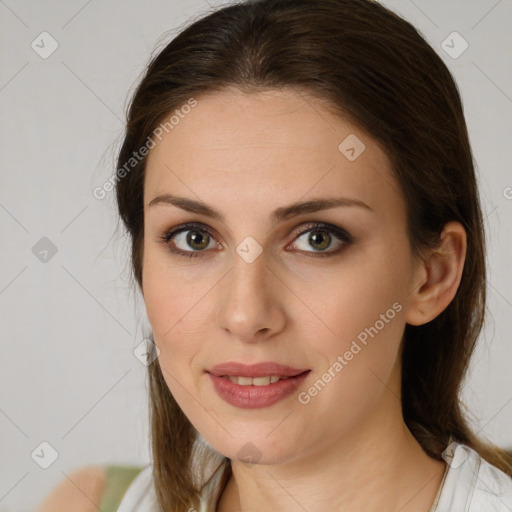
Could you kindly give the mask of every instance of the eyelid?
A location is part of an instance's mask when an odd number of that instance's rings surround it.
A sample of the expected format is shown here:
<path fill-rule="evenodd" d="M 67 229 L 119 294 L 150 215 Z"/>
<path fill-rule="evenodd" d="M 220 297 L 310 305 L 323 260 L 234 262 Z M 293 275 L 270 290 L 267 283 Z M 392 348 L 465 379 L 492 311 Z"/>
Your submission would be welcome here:
<path fill-rule="evenodd" d="M 198 222 L 191 222 L 187 223 L 179 224 L 169 229 L 164 229 L 162 236 L 158 237 L 161 239 L 167 238 L 167 242 L 173 236 L 185 231 L 191 230 L 195 229 L 199 231 L 203 231 L 209 234 L 210 236 L 215 237 L 214 230 L 208 226 L 202 223 Z"/>
<path fill-rule="evenodd" d="M 318 221 L 312 221 L 301 224 L 293 233 L 295 237 L 300 236 L 306 233 L 315 229 L 319 231 L 324 231 L 334 233 L 337 237 L 347 241 L 348 242 L 353 243 L 355 239 L 348 231 L 343 228 L 329 223 Z"/>

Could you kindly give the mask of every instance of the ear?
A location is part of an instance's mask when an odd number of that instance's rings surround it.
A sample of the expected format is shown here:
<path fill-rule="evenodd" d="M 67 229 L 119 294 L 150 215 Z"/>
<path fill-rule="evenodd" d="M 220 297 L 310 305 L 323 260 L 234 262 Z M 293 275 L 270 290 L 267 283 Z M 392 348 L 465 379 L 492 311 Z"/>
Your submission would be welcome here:
<path fill-rule="evenodd" d="M 413 325 L 421 325 L 430 321 L 440 314 L 450 303 L 454 297 L 460 284 L 465 259 L 467 243 L 466 231 L 460 222 L 450 221 L 444 226 L 439 246 L 429 251 L 423 261 L 419 261 L 415 277 L 416 284 L 410 295 L 410 299 L 406 314 L 406 323 Z"/>

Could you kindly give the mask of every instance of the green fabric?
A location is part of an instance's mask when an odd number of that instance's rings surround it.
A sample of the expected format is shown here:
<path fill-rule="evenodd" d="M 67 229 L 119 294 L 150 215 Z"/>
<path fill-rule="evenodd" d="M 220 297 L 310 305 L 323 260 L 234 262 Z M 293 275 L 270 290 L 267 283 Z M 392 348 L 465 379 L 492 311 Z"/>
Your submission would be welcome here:
<path fill-rule="evenodd" d="M 103 512 L 115 512 L 120 504 L 125 493 L 131 483 L 144 467 L 145 466 L 108 465 L 104 466 L 106 475 L 104 488 L 99 509 Z"/>

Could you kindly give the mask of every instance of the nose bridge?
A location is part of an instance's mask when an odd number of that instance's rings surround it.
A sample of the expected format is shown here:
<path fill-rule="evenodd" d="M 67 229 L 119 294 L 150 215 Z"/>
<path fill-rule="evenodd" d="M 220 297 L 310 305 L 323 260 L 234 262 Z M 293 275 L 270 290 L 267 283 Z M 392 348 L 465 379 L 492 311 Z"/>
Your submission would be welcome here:
<path fill-rule="evenodd" d="M 251 246 L 249 241 L 249 245 L 240 244 L 233 258 L 233 266 L 222 289 L 223 296 L 220 302 L 219 321 L 219 326 L 228 331 L 235 337 L 246 340 L 251 340 L 260 330 L 271 331 L 279 329 L 282 316 L 277 296 L 272 289 L 272 273 L 268 267 L 268 259 L 262 249 L 255 258 L 255 246 Z"/>
<path fill-rule="evenodd" d="M 233 258 L 233 264 L 227 292 L 229 296 L 235 303 L 239 305 L 241 310 L 251 303 L 253 311 L 260 307 L 262 303 L 267 301 L 268 285 L 268 259 L 262 251 L 254 260 L 245 258 L 243 254 L 238 254 L 238 248 L 236 253 Z"/>
<path fill-rule="evenodd" d="M 268 253 L 264 250 L 263 246 L 258 243 L 256 239 L 251 236 L 246 236 L 236 247 L 233 256 L 233 266 L 230 278 L 231 281 L 230 286 L 232 292 L 236 294 L 240 292 L 245 293 L 254 293 L 264 291 L 267 283 L 268 273 Z"/>

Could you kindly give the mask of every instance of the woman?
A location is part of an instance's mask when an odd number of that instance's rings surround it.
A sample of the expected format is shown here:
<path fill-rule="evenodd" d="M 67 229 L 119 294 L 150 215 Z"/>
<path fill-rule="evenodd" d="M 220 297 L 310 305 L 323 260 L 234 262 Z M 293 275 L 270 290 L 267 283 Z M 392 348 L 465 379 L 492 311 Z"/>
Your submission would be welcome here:
<path fill-rule="evenodd" d="M 247 511 L 257 510 L 432 511 L 512 511 L 511 456 L 471 430 L 460 406 L 461 385 L 485 317 L 485 257 L 483 224 L 470 145 L 458 90 L 444 62 L 409 23 L 373 0 L 251 0 L 219 9 L 188 26 L 152 60 L 130 104 L 125 138 L 118 157 L 117 198 L 120 216 L 131 237 L 133 274 L 143 295 L 152 332 L 149 370 L 153 462 L 134 479 L 118 511 Z"/>

